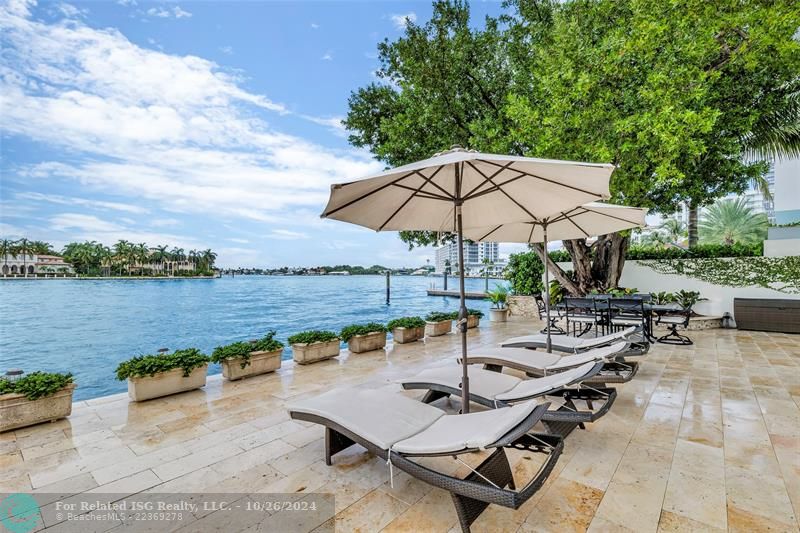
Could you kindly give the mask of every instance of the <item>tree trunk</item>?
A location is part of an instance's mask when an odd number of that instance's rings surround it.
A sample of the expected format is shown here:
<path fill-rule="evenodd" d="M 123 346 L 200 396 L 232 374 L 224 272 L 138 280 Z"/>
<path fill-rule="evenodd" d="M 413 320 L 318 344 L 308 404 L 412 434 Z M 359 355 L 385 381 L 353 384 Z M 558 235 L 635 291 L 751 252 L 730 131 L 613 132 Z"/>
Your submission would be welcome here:
<path fill-rule="evenodd" d="M 539 243 L 531 245 L 532 249 L 536 252 L 540 259 L 548 265 L 550 273 L 553 275 L 553 279 L 557 280 L 562 286 L 564 286 L 571 295 L 578 295 L 580 294 L 578 286 L 566 273 L 565 271 L 549 258 L 549 256 L 545 256 L 543 244 Z M 545 291 L 550 290 L 546 286 Z"/>
<path fill-rule="evenodd" d="M 694 205 L 690 204 L 688 214 L 688 244 L 690 248 L 695 247 L 698 243 L 698 207 Z"/>

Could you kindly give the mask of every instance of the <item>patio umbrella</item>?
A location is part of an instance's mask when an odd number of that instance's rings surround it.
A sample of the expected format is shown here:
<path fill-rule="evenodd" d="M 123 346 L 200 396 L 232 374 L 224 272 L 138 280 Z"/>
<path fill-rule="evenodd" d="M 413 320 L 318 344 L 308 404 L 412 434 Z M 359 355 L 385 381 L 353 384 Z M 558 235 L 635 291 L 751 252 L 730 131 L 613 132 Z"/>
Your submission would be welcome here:
<path fill-rule="evenodd" d="M 329 201 L 321 217 L 353 223 L 379 231 L 423 230 L 457 233 L 460 306 L 458 323 L 460 332 L 463 370 L 462 383 L 462 412 L 469 411 L 469 383 L 466 359 L 467 353 L 463 247 L 463 227 L 489 226 L 524 220 L 540 220 L 591 201 L 608 197 L 610 176 L 614 169 L 613 165 L 572 162 L 480 153 L 454 147 L 428 159 L 392 169 L 352 182 L 332 185 Z"/>
<path fill-rule="evenodd" d="M 475 241 L 543 243 L 546 253 L 548 240 L 567 240 L 607 234 L 645 225 L 646 209 L 593 202 L 546 217 L 523 222 L 502 224 L 487 228 L 477 228 L 465 230 L 465 236 L 469 239 Z M 547 337 L 546 346 L 547 352 L 551 352 L 550 304 L 549 291 L 549 271 L 545 261 L 545 289 L 546 333 Z"/>

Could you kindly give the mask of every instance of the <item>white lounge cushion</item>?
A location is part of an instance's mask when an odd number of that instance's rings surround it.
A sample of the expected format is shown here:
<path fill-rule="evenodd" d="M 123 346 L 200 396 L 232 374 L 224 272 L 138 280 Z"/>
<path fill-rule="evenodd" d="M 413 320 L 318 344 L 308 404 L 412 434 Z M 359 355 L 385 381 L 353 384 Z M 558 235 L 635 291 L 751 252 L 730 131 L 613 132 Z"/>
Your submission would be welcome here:
<path fill-rule="evenodd" d="M 531 350 L 524 348 L 497 348 L 493 349 L 482 350 L 468 356 L 468 360 L 473 357 L 482 360 L 488 358 L 512 362 L 525 366 L 543 369 L 551 365 L 558 363 L 562 358 L 562 354 L 557 354 Z"/>
<path fill-rule="evenodd" d="M 512 401 L 524 398 L 528 398 L 561 388 L 579 379 L 587 374 L 595 366 L 595 362 L 589 362 L 576 368 L 562 372 L 549 375 L 544 377 L 527 380 L 521 380 L 512 390 L 497 395 L 494 399 L 502 401 Z"/>
<path fill-rule="evenodd" d="M 601 346 L 621 340 L 634 333 L 636 328 L 630 327 L 624 330 L 597 337 L 590 337 L 582 338 L 564 335 L 551 335 L 551 345 L 555 348 L 564 351 L 573 351 Z M 540 334 L 512 338 L 503 342 L 500 346 L 520 346 L 545 347 L 547 338 L 546 335 Z"/>
<path fill-rule="evenodd" d="M 302 400 L 289 406 L 289 412 L 299 412 L 323 417 L 336 423 L 383 449 L 387 450 L 397 442 L 419 433 L 427 428 L 445 414 L 442 410 L 396 393 L 363 389 L 351 389 L 335 389 L 313 398 Z"/>
<path fill-rule="evenodd" d="M 392 451 L 409 454 L 426 454 L 456 452 L 468 449 L 481 449 L 495 442 L 514 428 L 537 407 L 536 400 L 518 404 L 508 408 L 458 415 L 446 415 L 438 419 L 426 429 L 414 436 L 396 443 L 392 448 Z"/>
<path fill-rule="evenodd" d="M 545 368 L 544 370 L 551 371 L 561 370 L 578 366 L 590 362 L 595 362 L 603 360 L 618 353 L 627 346 L 627 342 L 619 342 L 605 347 L 595 348 L 581 353 L 562 357 L 558 362 Z"/>
<path fill-rule="evenodd" d="M 484 370 L 478 365 L 469 365 L 469 381 L 470 393 L 485 398 L 492 399 L 497 395 L 511 390 L 520 383 L 521 379 L 507 374 Z M 415 376 L 399 380 L 400 383 L 434 383 L 457 389 L 461 389 L 462 375 L 462 370 L 460 366 L 451 365 L 428 369 L 424 370 Z"/>

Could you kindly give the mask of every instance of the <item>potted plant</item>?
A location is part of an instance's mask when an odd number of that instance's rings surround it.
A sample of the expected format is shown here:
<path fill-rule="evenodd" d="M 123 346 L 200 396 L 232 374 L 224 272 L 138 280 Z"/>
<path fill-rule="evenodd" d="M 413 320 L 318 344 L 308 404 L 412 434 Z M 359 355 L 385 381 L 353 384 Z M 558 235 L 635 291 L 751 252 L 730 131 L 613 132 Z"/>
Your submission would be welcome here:
<path fill-rule="evenodd" d="M 457 319 L 458 313 L 448 312 L 450 313 L 440 312 L 432 312 L 425 316 L 426 323 L 425 330 L 425 334 L 432 337 L 444 335 L 448 333 L 452 330 L 452 320 Z"/>
<path fill-rule="evenodd" d="M 504 286 L 500 285 L 496 285 L 494 290 L 487 293 L 488 299 L 492 302 L 492 307 L 490 310 L 490 321 L 495 322 L 507 322 L 508 310 L 506 305 L 508 294 L 508 289 Z"/>
<path fill-rule="evenodd" d="M 34 372 L 16 380 L 0 378 L 0 433 L 44 422 L 57 420 L 71 415 L 73 390 L 76 386 L 73 382 L 72 375 L 68 373 L 56 373 Z"/>
<path fill-rule="evenodd" d="M 340 340 L 337 334 L 331 331 L 309 330 L 293 335 L 288 338 L 288 342 L 291 346 L 293 351 L 293 360 L 299 364 L 308 364 L 328 359 L 339 355 L 340 351 Z"/>
<path fill-rule="evenodd" d="M 484 315 L 482 311 L 475 309 L 468 309 L 467 326 L 468 329 L 475 328 L 479 326 L 480 320 Z"/>
<path fill-rule="evenodd" d="M 211 362 L 221 364 L 223 377 L 234 380 L 275 371 L 281 366 L 281 360 L 284 344 L 274 338 L 276 331 L 269 331 L 265 337 L 249 342 L 236 342 L 228 345 L 215 348 L 211 356 Z"/>
<path fill-rule="evenodd" d="M 142 401 L 200 388 L 205 386 L 209 357 L 202 353 L 197 348 L 188 348 L 165 354 L 136 356 L 119 364 L 116 370 L 117 379 L 121 381 L 127 379 L 129 397 L 135 401 Z"/>
<path fill-rule="evenodd" d="M 341 330 L 340 337 L 343 341 L 348 343 L 348 348 L 351 353 L 359 353 L 377 350 L 384 348 L 386 344 L 386 338 L 387 328 L 382 324 L 373 322 L 364 324 L 354 324 L 346 327 Z"/>
<path fill-rule="evenodd" d="M 401 344 L 413 342 L 424 338 L 425 332 L 425 321 L 421 318 L 417 316 L 405 317 L 391 320 L 387 325 L 387 329 L 392 332 L 394 342 Z"/>

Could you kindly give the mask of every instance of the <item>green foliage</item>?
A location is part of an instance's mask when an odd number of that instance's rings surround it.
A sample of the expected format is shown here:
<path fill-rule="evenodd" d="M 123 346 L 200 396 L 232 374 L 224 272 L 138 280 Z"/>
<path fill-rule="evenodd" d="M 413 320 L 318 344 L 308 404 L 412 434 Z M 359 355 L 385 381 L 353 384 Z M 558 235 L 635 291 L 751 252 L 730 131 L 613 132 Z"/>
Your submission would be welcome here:
<path fill-rule="evenodd" d="M 625 257 L 630 260 L 679 259 L 686 258 L 744 257 L 762 256 L 763 252 L 763 242 L 749 244 L 702 244 L 690 249 L 674 247 L 667 248 L 642 246 L 631 246 Z"/>
<path fill-rule="evenodd" d="M 51 396 L 73 382 L 73 378 L 71 373 L 50 373 L 37 371 L 26 375 L 19 379 L 14 381 L 4 378 L 0 378 L 0 395 L 13 393 L 22 394 L 29 400 L 33 401 L 41 398 Z"/>
<path fill-rule="evenodd" d="M 496 309 L 505 309 L 509 291 L 507 286 L 497 284 L 493 290 L 488 292 L 487 295 L 488 300 L 493 304 L 492 307 Z"/>
<path fill-rule="evenodd" d="M 188 377 L 193 370 L 204 365 L 210 361 L 209 357 L 195 348 L 190 348 L 175 351 L 169 354 L 157 354 L 137 356 L 119 364 L 116 370 L 117 380 L 124 380 L 128 378 L 151 376 L 177 368 L 183 368 L 183 377 Z"/>
<path fill-rule="evenodd" d="M 735 243 L 754 244 L 763 242 L 767 236 L 768 220 L 766 214 L 754 212 L 748 205 L 746 198 L 738 198 L 734 200 L 720 200 L 709 207 L 699 225 L 700 240 L 710 243 L 731 245 Z"/>
<path fill-rule="evenodd" d="M 244 342 L 236 342 L 228 345 L 216 347 L 212 353 L 210 361 L 214 363 L 220 363 L 225 360 L 230 359 L 242 359 L 241 368 L 243 369 L 250 364 L 251 352 L 270 352 L 282 349 L 285 345 L 274 338 L 276 331 L 270 331 L 263 337 L 254 341 Z"/>
<path fill-rule="evenodd" d="M 787 257 L 737 257 L 728 259 L 716 258 L 681 259 L 667 259 L 656 261 L 643 261 L 639 263 L 660 273 L 685 276 L 717 285 L 735 287 L 745 287 L 758 286 L 789 294 L 800 294 L 800 256 L 789 256 Z"/>
<path fill-rule="evenodd" d="M 361 324 L 355 324 L 344 327 L 341 331 L 339 336 L 344 342 L 348 342 L 355 336 L 378 332 L 387 332 L 387 327 L 382 324 L 374 322 L 369 323 Z"/>
<path fill-rule="evenodd" d="M 632 295 L 637 293 L 639 289 L 635 288 L 616 287 L 603 291 L 594 290 L 589 293 L 592 294 L 606 294 L 610 295 L 614 297 L 623 297 Z"/>
<path fill-rule="evenodd" d="M 454 320 L 458 318 L 458 312 L 430 312 L 425 317 L 425 321 L 430 322 L 436 322 L 449 321 Z"/>
<path fill-rule="evenodd" d="M 542 262 L 535 252 L 531 251 L 510 255 L 507 266 L 504 271 L 504 278 L 510 282 L 510 289 L 513 294 L 529 296 L 542 293 L 543 289 L 542 277 L 544 270 Z"/>
<path fill-rule="evenodd" d="M 565 250 L 554 250 L 556 251 L 549 252 L 549 256 L 552 261 L 557 262 L 570 262 L 571 258 L 570 254 Z"/>
<path fill-rule="evenodd" d="M 468 316 L 474 316 L 479 318 L 483 318 L 485 314 L 481 311 L 477 309 L 472 309 L 468 308 L 467 311 Z"/>
<path fill-rule="evenodd" d="M 415 316 L 409 317 L 403 317 L 389 321 L 386 326 L 388 330 L 392 330 L 398 328 L 407 328 L 407 329 L 423 327 L 425 326 L 425 321 L 421 317 Z"/>
<path fill-rule="evenodd" d="M 656 304 L 661 305 L 674 302 L 674 294 L 666 291 L 663 291 L 655 293 L 650 293 L 652 303 Z"/>
<path fill-rule="evenodd" d="M 698 301 L 707 300 L 706 298 L 700 298 L 700 291 L 692 291 L 680 290 L 672 294 L 672 301 L 681 305 L 684 309 L 688 309 L 694 306 Z"/>
<path fill-rule="evenodd" d="M 339 336 L 335 332 L 323 330 L 310 330 L 298 333 L 289 337 L 287 342 L 291 345 L 296 344 L 309 344 L 323 342 L 327 342 L 335 340 L 339 340 Z"/>

